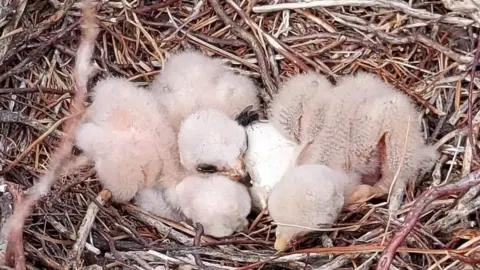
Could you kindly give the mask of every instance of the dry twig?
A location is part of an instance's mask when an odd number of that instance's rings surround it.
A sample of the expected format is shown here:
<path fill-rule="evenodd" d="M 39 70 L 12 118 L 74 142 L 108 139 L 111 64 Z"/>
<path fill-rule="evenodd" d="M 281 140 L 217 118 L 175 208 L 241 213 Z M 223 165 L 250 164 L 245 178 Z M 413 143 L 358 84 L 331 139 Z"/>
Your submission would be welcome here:
<path fill-rule="evenodd" d="M 400 230 L 394 234 L 381 257 L 376 270 L 388 270 L 393 260 L 393 258 L 398 248 L 403 242 L 407 236 L 416 224 L 420 216 L 426 207 L 437 198 L 454 194 L 466 191 L 472 187 L 480 184 L 480 171 L 478 171 L 470 174 L 458 182 L 440 187 L 431 187 L 418 198 L 407 215 Z"/>
<path fill-rule="evenodd" d="M 477 36 L 477 44 L 474 58 L 471 64 L 470 71 L 470 77 L 471 79 L 468 88 L 468 137 L 474 158 L 474 159 L 478 160 L 476 148 L 476 144 L 474 143 L 473 124 L 473 92 L 475 76 L 476 71 L 478 63 L 480 59 L 480 36 Z M 479 31 L 478 35 L 480 35 Z"/>
<path fill-rule="evenodd" d="M 26 219 L 35 203 L 48 192 L 60 173 L 62 168 L 67 162 L 73 146 L 74 133 L 79 117 L 78 112 L 82 111 L 84 106 L 83 102 L 86 92 L 88 79 L 93 69 L 90 63 L 91 56 L 94 48 L 94 42 L 98 33 L 95 21 L 94 13 L 91 1 L 85 0 L 84 3 L 83 35 L 81 44 L 77 52 L 77 57 L 75 73 L 76 91 L 75 97 L 70 108 L 71 114 L 76 116 L 67 121 L 65 127 L 65 135 L 58 149 L 52 158 L 50 170 L 44 176 L 40 178 L 38 183 L 30 189 L 28 193 L 14 209 L 14 213 L 6 225 L 2 229 L 2 233 L 9 234 L 7 248 L 5 256 L 8 264 L 18 269 L 26 269 L 24 252 L 23 247 L 23 229 Z"/>
<path fill-rule="evenodd" d="M 414 9 L 406 3 L 398 1 L 380 0 L 334 0 L 328 1 L 322 0 L 320 1 L 309 1 L 294 3 L 296 2 L 279 4 L 259 6 L 255 6 L 252 10 L 259 13 L 266 12 L 271 12 L 289 9 L 311 8 L 318 7 L 345 6 L 372 7 L 393 8 L 419 18 L 429 20 L 440 20 L 444 22 L 461 26 L 467 26 L 472 25 L 475 21 L 461 17 L 441 16 L 423 9 Z"/>
<path fill-rule="evenodd" d="M 72 268 L 76 269 L 81 266 L 81 257 L 83 250 L 85 246 L 86 240 L 89 234 L 96 216 L 99 210 L 98 206 L 95 202 L 91 202 L 89 206 L 84 218 L 82 222 L 82 226 L 78 229 L 77 239 L 71 250 L 67 259 L 67 268 Z M 109 200 L 111 196 L 111 192 L 109 190 L 103 189 L 97 197 L 96 200 L 99 204 L 103 205 Z"/>
<path fill-rule="evenodd" d="M 272 98 L 273 94 L 276 93 L 277 88 L 272 79 L 270 75 L 270 71 L 267 58 L 264 52 L 259 43 L 254 36 L 249 33 L 244 29 L 239 26 L 230 18 L 228 16 L 222 7 L 217 0 L 208 0 L 217 14 L 224 22 L 228 26 L 230 26 L 234 34 L 235 34 L 249 44 L 252 49 L 255 53 L 258 63 L 263 84 L 265 85 L 266 90 L 269 97 Z"/>

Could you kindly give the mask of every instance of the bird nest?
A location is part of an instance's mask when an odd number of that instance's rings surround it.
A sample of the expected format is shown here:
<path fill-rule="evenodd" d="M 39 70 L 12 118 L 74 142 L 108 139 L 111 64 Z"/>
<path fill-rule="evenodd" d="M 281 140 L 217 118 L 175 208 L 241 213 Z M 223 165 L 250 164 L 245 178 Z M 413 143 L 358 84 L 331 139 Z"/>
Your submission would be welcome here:
<path fill-rule="evenodd" d="M 476 43 L 480 14 L 476 0 L 456 1 L 405 1 L 371 0 L 305 1 L 184 1 L 173 0 L 145 1 L 101 1 L 97 7 L 100 30 L 92 59 L 98 74 L 91 81 L 110 75 L 125 77 L 146 86 L 158 72 L 168 54 L 187 48 L 194 48 L 225 60 L 231 68 L 256 80 L 263 103 L 267 105 L 280 83 L 294 74 L 313 69 L 335 80 L 339 76 L 364 70 L 378 75 L 412 98 L 423 112 L 423 123 L 427 141 L 436 145 L 442 154 L 435 166 L 408 185 L 403 207 L 396 213 L 389 213 L 385 199 L 373 200 L 342 214 L 335 228 L 310 234 L 300 239 L 286 253 L 276 254 L 273 248 L 274 226 L 266 213 L 251 214 L 249 234 L 240 233 L 224 239 L 214 239 L 202 234 L 200 227 L 174 223 L 138 210 L 132 205 L 116 205 L 107 200 L 108 192 L 103 191 L 93 168 L 77 170 L 62 175 L 49 192 L 36 204 L 26 222 L 23 233 L 27 269 L 99 268 L 132 269 L 196 268 L 245 269 L 369 269 L 382 266 L 381 254 L 393 256 L 392 269 L 474 269 L 479 261 L 480 232 L 478 228 L 479 185 L 463 185 L 460 179 L 475 180 L 478 157 L 477 140 L 480 120 L 476 74 Z M 0 7 L 0 24 L 2 31 L 0 42 L 0 149 L 0 191 L 1 227 L 24 196 L 23 191 L 29 189 L 49 168 L 52 157 L 65 133 L 62 125 L 69 116 L 68 107 L 75 92 L 74 69 L 75 54 L 81 39 L 82 4 L 72 0 L 27 1 L 21 0 L 5 0 Z M 5 254 L 6 238 L 4 234 L 0 238 L 0 251 Z"/>

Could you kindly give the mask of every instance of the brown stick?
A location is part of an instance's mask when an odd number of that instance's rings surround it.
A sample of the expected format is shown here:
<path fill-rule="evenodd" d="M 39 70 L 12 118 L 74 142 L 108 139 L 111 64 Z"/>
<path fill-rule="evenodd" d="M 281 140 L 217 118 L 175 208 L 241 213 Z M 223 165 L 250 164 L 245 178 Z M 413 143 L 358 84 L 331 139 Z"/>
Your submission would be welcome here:
<path fill-rule="evenodd" d="M 73 94 L 76 93 L 72 90 L 62 89 L 47 88 L 43 88 L 38 86 L 37 87 L 29 88 L 0 88 L 0 95 L 20 94 L 33 93 L 43 93 L 56 94 L 61 95 L 69 93 L 69 94 Z"/>
<path fill-rule="evenodd" d="M 61 142 L 59 147 L 52 157 L 51 164 L 51 169 L 39 180 L 37 184 L 30 189 L 27 196 L 20 203 L 14 211 L 14 213 L 2 230 L 3 232 L 8 233 L 8 242 L 6 252 L 6 259 L 8 264 L 17 269 L 26 269 L 25 258 L 23 246 L 23 229 L 26 219 L 30 213 L 31 209 L 40 198 L 48 192 L 60 173 L 62 168 L 67 162 L 73 146 L 74 132 L 79 121 L 80 117 L 78 113 L 84 109 L 83 101 L 86 93 L 87 82 L 93 70 L 91 63 L 91 58 L 94 48 L 94 43 L 99 31 L 96 23 L 94 10 L 92 0 L 84 0 L 83 11 L 84 15 L 82 23 L 82 39 L 76 57 L 75 74 L 76 94 L 70 106 L 70 115 L 78 114 L 78 116 L 70 118 L 65 124 L 65 136 Z"/>
<path fill-rule="evenodd" d="M 276 86 L 271 78 L 269 69 L 267 63 L 267 58 L 258 41 L 253 35 L 249 33 L 244 29 L 237 25 L 226 13 L 224 9 L 217 0 L 208 0 L 217 15 L 223 20 L 225 24 L 231 26 L 232 33 L 234 34 L 242 39 L 247 42 L 254 52 L 256 56 L 262 80 L 266 88 L 268 95 L 271 99 L 277 88 Z"/>
<path fill-rule="evenodd" d="M 266 39 L 269 44 L 278 52 L 291 61 L 301 69 L 306 72 L 310 70 L 310 68 L 290 50 L 286 46 L 269 34 L 260 29 L 260 27 L 253 22 L 243 11 L 235 2 L 234 0 L 227 0 L 227 2 L 247 24 L 252 30 L 257 29 Z"/>
<path fill-rule="evenodd" d="M 78 269 L 81 265 L 81 258 L 86 242 L 88 236 L 95 220 L 95 218 L 99 210 L 99 206 L 95 202 L 91 202 L 88 208 L 84 218 L 78 231 L 78 236 L 75 243 L 69 253 L 68 258 L 66 264 L 66 268 L 71 268 Z M 111 197 L 111 193 L 108 189 L 103 189 L 99 194 L 96 199 L 99 204 L 104 205 Z"/>
<path fill-rule="evenodd" d="M 468 109 L 467 114 L 468 118 L 468 136 L 472 150 L 474 160 L 478 159 L 476 148 L 474 141 L 473 134 L 473 93 L 474 81 L 476 70 L 480 56 L 480 37 L 477 37 L 477 45 L 474 58 L 471 65 L 470 69 L 470 82 L 468 88 Z"/>
<path fill-rule="evenodd" d="M 385 249 L 378 263 L 376 270 L 388 270 L 392 262 L 396 252 L 399 247 L 413 228 L 424 210 L 431 202 L 440 197 L 446 196 L 462 192 L 465 192 L 472 187 L 480 184 L 480 171 L 476 171 L 471 173 L 456 183 L 445 185 L 441 187 L 431 187 L 426 191 L 416 200 L 411 209 L 405 218 L 405 220 L 400 228 L 400 230 L 395 233 Z"/>
<path fill-rule="evenodd" d="M 134 11 L 139 13 L 143 13 L 150 12 L 153 10 L 160 9 L 167 7 L 179 1 L 180 0 L 168 0 L 164 1 L 157 1 L 159 2 L 151 5 L 136 8 Z"/>

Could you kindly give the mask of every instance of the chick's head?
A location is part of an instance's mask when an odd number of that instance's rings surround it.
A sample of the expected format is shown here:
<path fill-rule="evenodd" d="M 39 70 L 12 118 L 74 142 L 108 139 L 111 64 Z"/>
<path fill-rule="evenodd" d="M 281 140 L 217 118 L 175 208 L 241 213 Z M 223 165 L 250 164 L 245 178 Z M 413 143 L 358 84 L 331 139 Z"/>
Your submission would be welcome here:
<path fill-rule="evenodd" d="M 231 235 L 236 231 L 245 231 L 248 225 L 247 216 L 251 210 L 251 200 L 246 187 L 239 183 L 232 181 L 225 176 L 215 175 L 206 178 L 202 178 L 196 175 L 192 175 L 182 180 L 176 187 L 176 194 L 179 206 L 186 217 L 190 219 L 195 223 L 200 222 L 204 228 L 204 232 L 215 237 L 223 237 Z"/>
<path fill-rule="evenodd" d="M 220 174 L 228 177 L 234 180 L 239 180 L 245 178 L 247 174 L 245 167 L 244 156 L 247 146 L 247 138 L 245 129 L 234 120 L 223 113 L 213 109 L 201 110 L 187 117 L 181 124 L 178 136 L 178 144 L 181 162 L 187 170 L 205 175 L 212 174 Z"/>
<path fill-rule="evenodd" d="M 154 80 L 151 87 L 154 92 L 160 92 L 164 91 L 171 92 L 183 92 L 192 94 L 197 89 L 207 89 L 212 87 L 211 81 L 217 78 L 227 70 L 226 66 L 223 64 L 222 60 L 208 56 L 200 51 L 192 50 L 186 50 L 175 53 L 169 56 L 161 72 Z"/>
<path fill-rule="evenodd" d="M 268 199 L 268 210 L 271 217 L 277 223 L 276 234 L 275 249 L 280 251 L 286 249 L 288 243 L 295 237 L 301 236 L 322 225 L 330 225 L 334 223 L 344 204 L 344 197 L 343 190 L 339 182 L 347 177 L 345 173 L 334 170 L 324 165 L 301 165 L 288 171 L 274 187 L 271 192 Z"/>

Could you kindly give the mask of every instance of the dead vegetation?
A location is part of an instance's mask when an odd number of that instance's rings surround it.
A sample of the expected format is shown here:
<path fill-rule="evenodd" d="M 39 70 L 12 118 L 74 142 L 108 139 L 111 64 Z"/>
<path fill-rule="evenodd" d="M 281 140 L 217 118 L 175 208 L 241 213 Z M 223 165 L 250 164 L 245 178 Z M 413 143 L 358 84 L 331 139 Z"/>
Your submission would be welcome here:
<path fill-rule="evenodd" d="M 398 213 L 390 214 L 384 200 L 373 201 L 343 214 L 336 229 L 312 234 L 300 240 L 294 251 L 277 256 L 273 251 L 273 226 L 267 216 L 251 216 L 250 233 L 219 240 L 204 236 L 189 225 L 172 223 L 141 212 L 131 205 L 111 205 L 108 192 L 102 192 L 94 171 L 89 167 L 62 176 L 48 193 L 36 204 L 22 229 L 27 268 L 57 269 L 89 267 L 128 269 L 154 269 L 159 266 L 172 266 L 232 269 L 282 268 L 293 269 L 387 269 L 390 261 L 395 269 L 465 269 L 478 267 L 480 240 L 478 209 L 480 205 L 478 173 L 471 173 L 478 169 L 478 135 L 480 120 L 476 74 L 478 27 L 479 12 L 473 0 L 459 8 L 458 1 L 427 1 L 347 0 L 298 3 L 286 1 L 274 5 L 269 1 L 167 1 L 100 1 L 97 6 L 99 31 L 92 60 L 98 71 L 92 81 L 108 75 L 123 76 L 144 86 L 150 82 L 169 53 L 191 47 L 225 59 L 237 71 L 255 78 L 262 87 L 261 97 L 266 104 L 281 81 L 293 74 L 312 69 L 327 75 L 334 81 L 337 76 L 363 70 L 377 74 L 409 95 L 425 112 L 423 121 L 429 141 L 437 146 L 442 154 L 436 166 L 408 188 L 403 207 Z M 80 67 L 74 64 L 81 37 L 82 2 L 73 1 L 39 1 L 5 0 L 0 7 L 0 84 L 0 140 L 1 192 L 0 203 L 2 227 L 24 197 L 21 190 L 28 190 L 39 179 L 55 172 L 51 165 L 61 152 L 60 138 L 64 138 L 69 126 L 62 125 L 75 114 L 69 109 L 75 103 L 72 98 L 86 82 L 87 74 L 72 76 Z M 6 235 L 0 235 L 0 252 L 7 252 Z M 382 258 L 382 253 L 388 242 L 393 243 Z"/>

